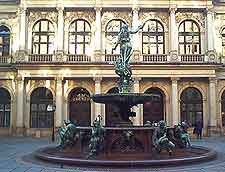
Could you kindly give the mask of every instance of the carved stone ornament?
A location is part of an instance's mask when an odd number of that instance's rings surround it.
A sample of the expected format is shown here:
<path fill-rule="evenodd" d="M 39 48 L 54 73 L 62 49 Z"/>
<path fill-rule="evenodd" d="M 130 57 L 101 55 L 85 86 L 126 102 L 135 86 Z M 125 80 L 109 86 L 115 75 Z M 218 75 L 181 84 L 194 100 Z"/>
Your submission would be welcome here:
<path fill-rule="evenodd" d="M 216 62 L 216 52 L 214 50 L 210 50 L 207 52 L 208 56 L 208 60 L 211 62 Z"/>
<path fill-rule="evenodd" d="M 201 26 L 201 27 L 205 28 L 205 15 L 202 13 L 185 13 L 180 12 L 176 13 L 176 22 L 179 23 L 184 19 L 195 19 Z"/>
<path fill-rule="evenodd" d="M 65 24 L 69 24 L 75 20 L 78 19 L 83 19 L 87 20 L 90 24 L 94 22 L 95 20 L 95 12 L 89 11 L 77 11 L 73 12 L 66 12 L 65 17 Z"/>
<path fill-rule="evenodd" d="M 64 55 L 63 51 L 56 51 L 55 56 L 56 61 L 59 62 L 63 62 L 64 60 Z"/>
<path fill-rule="evenodd" d="M 32 24 L 33 26 L 33 23 L 39 19 L 47 19 L 55 23 L 57 23 L 58 15 L 58 13 L 56 12 L 42 12 L 44 11 L 40 12 L 32 12 L 32 10 L 29 14 L 28 20 L 29 26 L 29 28 Z"/>
<path fill-rule="evenodd" d="M 170 53 L 170 57 L 171 61 L 178 61 L 178 55 L 177 51 L 171 51 Z"/>
<path fill-rule="evenodd" d="M 164 22 L 161 24 L 166 25 L 166 28 L 168 28 L 169 24 L 169 15 L 168 13 L 158 12 L 141 12 L 139 16 L 140 16 L 140 19 L 141 23 L 142 23 L 149 19 L 159 19 L 160 22 Z"/>
<path fill-rule="evenodd" d="M 20 50 L 16 52 L 15 55 L 15 61 L 20 63 L 21 62 L 27 61 L 26 60 L 26 58 L 28 54 L 27 53 L 25 50 Z"/>
<path fill-rule="evenodd" d="M 132 17 L 131 12 L 127 11 L 128 12 L 104 12 L 102 16 L 102 26 L 104 27 L 103 30 L 104 30 L 106 25 L 110 20 L 115 19 L 120 19 L 124 20 L 127 24 L 131 26 L 132 22 Z"/>

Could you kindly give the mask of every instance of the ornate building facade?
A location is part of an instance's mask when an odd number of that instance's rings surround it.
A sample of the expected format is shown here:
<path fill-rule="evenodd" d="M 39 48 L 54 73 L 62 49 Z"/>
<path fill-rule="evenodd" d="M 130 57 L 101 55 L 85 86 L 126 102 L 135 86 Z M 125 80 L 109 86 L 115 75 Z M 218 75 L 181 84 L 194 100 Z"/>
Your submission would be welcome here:
<path fill-rule="evenodd" d="M 180 121 L 186 120 L 193 127 L 197 121 L 202 121 L 205 135 L 225 134 L 225 3 L 211 0 L 150 0 L 81 0 L 40 0 L 7 0 L 0 3 L 0 134 L 45 136 L 51 134 L 52 128 L 61 126 L 64 120 L 75 120 L 79 125 L 84 126 L 90 125 L 94 118 L 100 113 L 103 117 L 105 125 L 110 126 L 116 109 L 111 105 L 106 106 L 94 103 L 90 98 L 95 93 L 117 92 L 116 82 L 117 78 L 112 62 L 119 57 L 120 46 L 114 52 L 112 48 L 117 40 L 117 35 L 122 25 L 126 22 L 132 29 L 145 22 L 145 24 L 142 31 L 132 37 L 133 47 L 133 55 L 131 64 L 134 82 L 133 91 L 143 93 L 152 93 L 160 95 L 159 99 L 151 101 L 135 108 L 136 116 L 131 119 L 135 125 L 142 125 L 147 121 L 155 122 L 163 119 L 167 121 L 167 125 L 172 126 Z M 55 104 L 56 108 L 55 112 L 49 111 L 47 107 L 51 104 Z"/>

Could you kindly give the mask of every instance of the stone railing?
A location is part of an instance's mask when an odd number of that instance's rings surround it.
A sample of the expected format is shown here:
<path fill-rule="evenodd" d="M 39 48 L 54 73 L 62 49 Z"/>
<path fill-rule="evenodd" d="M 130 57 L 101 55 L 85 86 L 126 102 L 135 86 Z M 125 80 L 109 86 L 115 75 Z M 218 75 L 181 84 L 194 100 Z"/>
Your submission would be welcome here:
<path fill-rule="evenodd" d="M 120 55 L 118 54 L 105 54 L 105 61 L 107 62 L 111 62 L 116 61 L 116 59 L 120 58 Z"/>
<path fill-rule="evenodd" d="M 28 56 L 28 62 L 41 62 L 45 63 L 48 62 L 52 62 L 53 60 L 53 54 L 31 54 L 29 55 Z"/>
<path fill-rule="evenodd" d="M 91 57 L 87 55 L 83 54 L 78 54 L 80 55 L 76 54 L 69 54 L 67 55 L 66 56 L 66 62 L 90 62 L 91 61 Z"/>
<path fill-rule="evenodd" d="M 180 55 L 181 58 L 181 62 L 188 62 L 192 63 L 199 62 L 205 62 L 206 60 L 205 59 L 205 55 L 199 54 L 192 54 L 188 55 L 187 54 L 183 55 Z"/>
<path fill-rule="evenodd" d="M 149 54 L 145 54 L 141 55 L 143 56 L 143 62 L 167 62 L 168 61 L 167 56 L 166 54 L 153 54 L 155 55 Z"/>
<path fill-rule="evenodd" d="M 0 56 L 0 64 L 10 64 L 12 61 L 12 57 L 10 56 Z"/>

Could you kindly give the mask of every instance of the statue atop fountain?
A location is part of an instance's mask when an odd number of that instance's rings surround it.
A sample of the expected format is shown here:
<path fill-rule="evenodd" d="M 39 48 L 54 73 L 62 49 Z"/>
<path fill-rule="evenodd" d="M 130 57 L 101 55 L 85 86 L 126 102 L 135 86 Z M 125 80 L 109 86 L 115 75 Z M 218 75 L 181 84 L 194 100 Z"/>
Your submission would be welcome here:
<path fill-rule="evenodd" d="M 119 85 L 119 92 L 122 93 L 129 93 L 133 82 L 131 78 L 132 72 L 130 66 L 130 59 L 132 55 L 132 48 L 130 35 L 133 34 L 137 33 L 138 31 L 142 29 L 145 23 L 141 25 L 136 29 L 135 30 L 129 29 L 127 24 L 125 24 L 122 26 L 120 31 L 118 35 L 118 39 L 113 50 L 115 50 L 119 44 L 120 46 L 120 58 L 117 59 L 115 63 L 115 73 L 120 76 L 118 87 Z"/>

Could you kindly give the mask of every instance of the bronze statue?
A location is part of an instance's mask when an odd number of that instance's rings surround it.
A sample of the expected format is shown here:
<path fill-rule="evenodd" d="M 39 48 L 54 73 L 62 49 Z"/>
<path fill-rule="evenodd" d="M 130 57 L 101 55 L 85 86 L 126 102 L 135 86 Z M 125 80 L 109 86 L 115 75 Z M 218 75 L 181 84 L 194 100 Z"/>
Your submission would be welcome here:
<path fill-rule="evenodd" d="M 130 61 L 130 58 L 132 54 L 132 48 L 130 35 L 133 34 L 137 33 L 140 29 L 142 29 L 145 23 L 142 25 L 141 25 L 136 29 L 135 30 L 129 29 L 127 24 L 125 24 L 122 26 L 120 31 L 118 35 L 118 39 L 114 48 L 112 49 L 115 50 L 119 44 L 120 46 L 120 58 L 117 59 L 115 65 L 115 71 L 117 75 L 119 75 L 120 78 L 119 83 L 119 92 L 122 93 L 126 93 L 130 92 L 131 85 L 132 81 L 131 77 L 132 73 L 131 69 L 129 65 Z"/>
<path fill-rule="evenodd" d="M 94 120 L 92 129 L 91 133 L 91 137 L 90 141 L 89 146 L 90 151 L 88 155 L 88 158 L 92 158 L 97 156 L 101 151 L 103 151 L 104 132 L 104 129 L 101 123 L 102 118 L 99 114 L 98 117 Z"/>
<path fill-rule="evenodd" d="M 69 145 L 73 146 L 78 138 L 80 136 L 77 133 L 77 128 L 76 124 L 70 121 L 66 122 L 64 119 L 64 126 L 60 127 L 58 131 L 58 132 L 60 139 L 60 143 L 58 147 L 61 149 L 63 149 L 68 145 Z"/>
<path fill-rule="evenodd" d="M 166 149 L 169 153 L 170 156 L 172 154 L 172 150 L 173 150 L 175 146 L 173 142 L 170 141 L 167 135 L 167 128 L 165 122 L 166 121 L 160 121 L 158 122 L 158 126 L 154 131 L 152 140 L 153 142 L 153 144 L 158 152 L 159 153 L 164 149 Z"/>
<path fill-rule="evenodd" d="M 182 147 L 190 147 L 191 145 L 189 135 L 187 131 L 188 127 L 187 123 L 186 122 L 182 122 L 177 125 L 175 125 L 174 130 L 174 136 L 176 140 L 179 143 L 177 144 L 182 143 L 180 144 L 181 146 Z"/>

